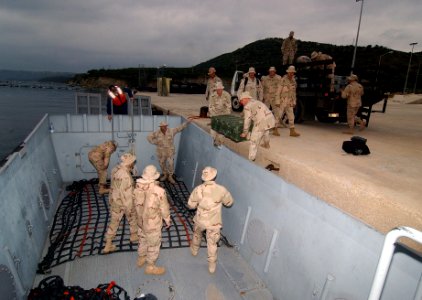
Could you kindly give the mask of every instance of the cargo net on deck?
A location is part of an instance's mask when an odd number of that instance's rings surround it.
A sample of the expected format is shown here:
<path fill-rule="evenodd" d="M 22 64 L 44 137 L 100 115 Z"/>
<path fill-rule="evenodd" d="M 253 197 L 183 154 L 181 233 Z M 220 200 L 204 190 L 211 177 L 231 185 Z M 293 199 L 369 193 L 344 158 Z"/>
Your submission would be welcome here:
<path fill-rule="evenodd" d="M 105 236 L 110 218 L 108 200 L 108 195 L 99 195 L 97 189 L 97 180 L 75 182 L 66 189 L 70 191 L 62 201 L 56 213 L 50 233 L 50 244 L 47 253 L 38 267 L 38 273 L 45 274 L 53 267 L 76 258 L 92 255 L 101 254 L 105 243 Z M 161 183 L 167 193 L 171 216 L 172 226 L 168 229 L 163 227 L 161 249 L 189 247 L 193 230 L 193 221 L 194 211 L 187 210 L 187 202 L 190 194 L 182 180 L 173 185 L 166 182 Z M 131 243 L 129 225 L 125 217 L 123 217 L 113 243 L 117 248 L 115 252 L 137 251 L 138 243 Z M 203 237 L 202 247 L 206 246 Z"/>

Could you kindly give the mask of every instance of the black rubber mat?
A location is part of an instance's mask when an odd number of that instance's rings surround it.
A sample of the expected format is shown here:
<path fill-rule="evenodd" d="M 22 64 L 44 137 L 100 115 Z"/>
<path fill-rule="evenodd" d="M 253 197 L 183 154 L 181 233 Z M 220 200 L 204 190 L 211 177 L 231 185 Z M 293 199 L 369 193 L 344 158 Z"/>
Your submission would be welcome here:
<path fill-rule="evenodd" d="M 50 233 L 50 244 L 47 253 L 38 267 L 38 273 L 45 274 L 53 267 L 76 258 L 92 255 L 101 254 L 105 241 L 105 235 L 109 219 L 108 195 L 98 195 L 97 180 L 84 181 L 75 182 L 66 189 L 70 191 L 62 201 L 56 213 Z M 192 236 L 194 211 L 188 210 L 186 206 L 189 196 L 189 192 L 182 181 L 177 181 L 175 185 L 165 182 L 161 184 L 166 190 L 170 207 L 172 226 L 168 230 L 163 227 L 162 232 L 162 249 L 173 248 L 189 247 Z M 117 248 L 116 252 L 137 251 L 138 244 L 129 242 L 130 235 L 129 226 L 127 219 L 123 218 L 113 242 Z M 206 245 L 203 240 L 202 246 Z"/>

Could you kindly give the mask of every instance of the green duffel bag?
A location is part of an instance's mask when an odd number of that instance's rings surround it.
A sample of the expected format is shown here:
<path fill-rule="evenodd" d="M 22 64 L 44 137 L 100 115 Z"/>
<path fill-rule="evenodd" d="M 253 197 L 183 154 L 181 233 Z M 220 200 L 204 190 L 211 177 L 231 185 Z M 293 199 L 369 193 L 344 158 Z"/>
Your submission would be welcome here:
<path fill-rule="evenodd" d="M 221 115 L 219 116 L 211 117 L 211 128 L 217 132 L 234 141 L 235 142 L 239 142 L 246 141 L 246 138 L 239 137 L 243 130 L 243 118 L 238 116 L 230 115 Z"/>

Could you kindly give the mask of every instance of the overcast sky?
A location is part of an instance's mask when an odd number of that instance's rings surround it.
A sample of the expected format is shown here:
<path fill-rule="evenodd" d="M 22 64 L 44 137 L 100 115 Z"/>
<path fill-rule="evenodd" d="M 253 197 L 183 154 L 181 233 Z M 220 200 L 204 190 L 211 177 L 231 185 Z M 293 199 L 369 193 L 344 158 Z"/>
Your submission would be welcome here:
<path fill-rule="evenodd" d="M 342 45 L 354 44 L 356 36 L 361 3 L 354 0 L 296 0 L 292 1 L 274 0 L 176 0 L 172 1 L 152 0 L 0 0 L 0 69 L 84 72 L 90 69 L 132 67 L 140 65 L 155 67 L 164 64 L 177 67 L 189 67 L 224 53 L 233 51 L 256 40 L 271 37 L 286 37 L 291 29 L 295 31 L 295 37 L 301 40 Z M 380 45 L 410 53 L 410 42 L 419 42 L 414 51 L 419 52 L 422 48 L 422 0 L 365 0 L 359 39 L 359 46 Z"/>

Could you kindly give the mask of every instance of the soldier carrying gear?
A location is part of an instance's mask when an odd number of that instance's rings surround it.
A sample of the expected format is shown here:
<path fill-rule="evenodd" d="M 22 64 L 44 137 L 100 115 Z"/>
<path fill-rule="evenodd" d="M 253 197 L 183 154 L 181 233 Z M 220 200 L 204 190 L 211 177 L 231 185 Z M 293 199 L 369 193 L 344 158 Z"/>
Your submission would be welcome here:
<path fill-rule="evenodd" d="M 165 268 L 156 266 L 155 263 L 158 258 L 161 244 L 161 231 L 164 219 L 167 229 L 171 226 L 170 212 L 165 190 L 159 186 L 156 182 L 160 175 L 157 171 L 156 167 L 152 165 L 148 165 L 143 171 L 142 177 L 137 180 L 134 192 L 134 199 L 137 215 L 139 243 L 138 250 L 138 259 L 137 263 L 138 267 L 142 267 L 146 263 L 148 263 L 143 273 L 150 275 L 161 275 L 165 273 Z"/>
<path fill-rule="evenodd" d="M 161 127 L 156 131 L 151 133 L 147 138 L 150 143 L 157 146 L 156 152 L 163 175 L 162 181 L 168 180 L 172 184 L 176 183 L 173 177 L 174 171 L 174 157 L 175 153 L 174 140 L 174 136 L 181 131 L 186 128 L 188 124 L 192 120 L 188 120 L 188 121 L 179 126 L 175 128 L 168 128 L 168 124 L 164 121 L 160 123 L 159 127 Z"/>
<path fill-rule="evenodd" d="M 297 51 L 297 47 L 296 40 L 294 37 L 294 33 L 295 32 L 291 31 L 286 39 L 284 39 L 281 47 L 281 51 L 283 55 L 282 62 L 283 65 L 292 64 L 294 59 L 294 57 Z"/>
<path fill-rule="evenodd" d="M 273 110 L 277 124 L 279 124 L 280 120 L 284 113 L 287 115 L 289 123 L 290 132 L 290 136 L 295 137 L 301 136 L 296 130 L 295 132 L 294 119 L 295 118 L 293 109 L 296 105 L 296 85 L 297 87 L 296 81 L 294 77 L 296 71 L 294 66 L 289 66 L 286 72 L 282 79 L 276 95 L 276 101 Z"/>
<path fill-rule="evenodd" d="M 231 101 L 231 97 L 228 92 L 224 91 L 224 87 L 222 83 L 218 82 L 216 86 L 216 91 L 212 95 L 209 102 L 209 116 L 212 117 L 223 115 L 230 115 L 232 111 Z M 221 145 L 223 140 L 220 134 L 219 134 L 211 128 L 210 130 L 210 134 L 213 139 L 213 144 L 217 147 Z"/>
<path fill-rule="evenodd" d="M 276 103 L 275 101 L 276 99 L 276 94 L 282 79 L 280 75 L 276 74 L 276 68 L 274 67 L 270 67 L 268 73 L 269 71 L 269 76 L 263 76 L 261 82 L 262 80 L 263 89 L 264 101 L 263 101 L 267 106 L 269 108 L 271 107 L 274 112 L 274 107 Z M 273 127 L 273 134 L 277 136 L 281 135 L 278 132 L 277 127 Z"/>
<path fill-rule="evenodd" d="M 217 76 L 216 75 L 216 70 L 214 67 L 210 67 L 208 73 L 209 78 L 207 82 L 206 92 L 205 93 L 206 101 L 209 101 L 210 98 L 213 93 L 215 92 L 217 83 L 222 83 L 222 80 Z"/>
<path fill-rule="evenodd" d="M 362 104 L 361 98 L 364 93 L 364 90 L 362 85 L 358 83 L 358 76 L 353 74 L 347 78 L 349 82 L 345 89 L 341 91 L 341 97 L 345 99 L 347 98 L 347 119 L 349 130 L 342 133 L 349 134 L 354 134 L 355 121 L 359 124 L 360 130 L 364 130 L 366 125 L 366 121 L 356 116 Z"/>
<path fill-rule="evenodd" d="M 261 81 L 255 76 L 256 74 L 255 69 L 254 67 L 250 67 L 247 74 L 245 74 L 246 76 L 241 80 L 237 93 L 238 99 L 240 99 L 240 95 L 244 92 L 249 92 L 253 99 L 261 101 L 263 101 L 263 93 Z"/>
<path fill-rule="evenodd" d="M 275 127 L 275 120 L 272 112 L 268 109 L 266 105 L 259 101 L 253 100 L 248 92 L 243 92 L 240 97 L 240 102 L 244 107 L 244 119 L 243 132 L 240 136 L 246 138 L 248 133 L 252 121 L 253 122 L 253 126 L 250 138 L 249 154 L 248 156 L 249 160 L 254 161 L 256 157 L 258 147 L 263 139 L 263 143 L 262 147 L 269 149 L 270 145 L 269 130 Z"/>
<path fill-rule="evenodd" d="M 217 256 L 217 244 L 220 238 L 220 232 L 223 224 L 222 219 L 222 205 L 227 206 L 231 206 L 233 203 L 233 199 L 229 191 L 223 186 L 216 183 L 215 179 L 217 175 L 217 170 L 209 166 L 204 168 L 202 175 L 203 184 L 196 187 L 192 192 L 188 201 L 188 207 L 192 209 L 198 209 L 194 218 L 194 230 L 192 243 L 190 249 L 193 256 L 196 256 L 200 247 L 202 232 L 206 230 L 206 235 L 208 255 L 208 268 L 210 273 L 214 273 L 216 268 Z"/>
<path fill-rule="evenodd" d="M 131 172 L 135 164 L 136 158 L 133 154 L 126 153 L 121 156 L 121 163 L 112 170 L 111 183 L 111 188 L 109 196 L 109 201 L 111 217 L 111 220 L 106 233 L 106 244 L 103 250 L 103 253 L 109 253 L 116 250 L 116 246 L 112 244 L 114 238 L 118 229 L 121 219 L 125 214 L 130 226 L 130 241 L 133 243 L 138 241 L 136 213 L 133 201 L 133 192 L 134 184 Z"/>
<path fill-rule="evenodd" d="M 107 176 L 107 171 L 109 164 L 111 154 L 116 151 L 117 145 L 114 141 L 107 141 L 102 144 L 93 148 L 88 154 L 89 160 L 94 167 L 97 171 L 99 180 L 99 194 L 102 195 L 108 193 L 109 191 L 106 184 Z"/>

